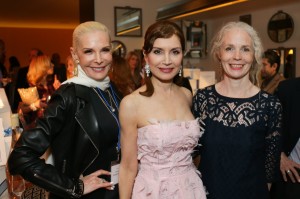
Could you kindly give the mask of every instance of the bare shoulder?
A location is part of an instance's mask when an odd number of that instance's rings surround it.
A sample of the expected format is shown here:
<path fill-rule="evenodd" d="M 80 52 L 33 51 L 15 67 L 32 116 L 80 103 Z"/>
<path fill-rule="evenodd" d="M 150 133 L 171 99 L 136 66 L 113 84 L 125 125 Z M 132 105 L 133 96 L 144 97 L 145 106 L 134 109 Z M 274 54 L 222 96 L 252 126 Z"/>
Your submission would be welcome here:
<path fill-rule="evenodd" d="M 126 96 L 121 100 L 120 106 L 121 110 L 123 108 L 128 109 L 126 108 L 131 108 L 136 107 L 138 99 L 138 97 L 136 93 L 132 93 Z"/>
<path fill-rule="evenodd" d="M 179 89 L 188 101 L 190 104 L 192 100 L 192 95 L 191 91 L 184 87 L 179 87 Z"/>

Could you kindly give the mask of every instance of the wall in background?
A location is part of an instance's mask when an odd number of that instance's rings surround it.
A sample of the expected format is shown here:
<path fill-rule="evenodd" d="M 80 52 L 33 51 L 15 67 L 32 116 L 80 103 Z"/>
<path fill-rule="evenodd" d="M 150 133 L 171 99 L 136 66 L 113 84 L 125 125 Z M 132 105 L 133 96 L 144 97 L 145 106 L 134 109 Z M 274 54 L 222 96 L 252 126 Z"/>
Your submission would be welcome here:
<path fill-rule="evenodd" d="M 283 47 L 296 47 L 297 51 L 296 60 L 296 76 L 300 76 L 300 15 L 298 14 L 300 6 L 300 1 L 285 5 L 279 5 L 273 4 L 266 9 L 258 7 L 250 13 L 241 12 L 237 10 L 232 11 L 229 15 L 225 17 L 223 16 L 219 18 L 207 19 L 203 20 L 207 25 L 207 38 L 209 43 L 213 35 L 219 28 L 223 24 L 229 21 L 235 21 L 239 20 L 239 16 L 251 14 L 253 27 L 257 30 L 262 40 L 265 49 Z M 143 16 L 143 36 L 146 30 L 149 25 L 155 22 L 157 11 L 157 9 L 162 7 L 170 3 L 174 2 L 174 0 L 151 1 L 151 3 L 146 0 L 115 0 L 106 2 L 105 6 L 99 1 L 95 1 L 95 20 L 102 22 L 107 25 L 112 32 L 112 39 L 116 39 L 122 41 L 126 46 L 128 51 L 135 49 L 141 49 L 143 44 L 143 37 L 114 37 L 114 21 L 113 6 L 129 6 L 142 8 Z M 268 22 L 272 15 L 276 13 L 278 10 L 282 10 L 293 17 L 295 29 L 293 35 L 288 41 L 281 43 L 275 43 L 268 37 L 267 28 Z M 218 73 L 218 64 L 213 61 L 209 55 L 204 59 L 194 59 L 190 61 L 196 66 L 200 67 L 204 70 L 214 70 Z M 228 10 L 230 8 L 223 8 Z"/>
<path fill-rule="evenodd" d="M 176 1 L 174 0 L 151 0 L 153 1 L 145 0 L 114 0 L 112 1 L 106 1 L 104 5 L 102 1 L 95 1 L 95 20 L 103 23 L 110 29 L 112 38 L 114 40 L 119 40 L 125 44 L 127 48 L 127 52 L 136 49 L 141 49 L 143 45 L 143 37 L 146 30 L 150 25 L 156 21 L 157 9 Z M 138 8 L 142 8 L 143 33 L 142 37 L 114 37 L 114 6 L 118 6 L 122 7 L 129 6 Z"/>
<path fill-rule="evenodd" d="M 295 47 L 297 50 L 296 63 L 296 76 L 300 76 L 300 15 L 298 15 L 298 9 L 300 6 L 300 1 L 288 4 L 279 6 L 275 4 L 266 9 L 262 9 L 259 7 L 250 13 L 239 12 L 239 10 L 231 12 L 228 16 L 220 18 L 204 19 L 203 20 L 207 25 L 207 38 L 209 43 L 213 35 L 221 25 L 229 21 L 233 21 L 239 20 L 239 16 L 251 14 L 253 27 L 258 31 L 262 39 L 265 49 L 283 47 Z M 62 62 L 69 53 L 69 48 L 71 45 L 72 33 L 73 29 L 43 29 L 21 28 L 0 28 L 0 38 L 6 42 L 7 57 L 14 55 L 18 57 L 22 66 L 28 64 L 28 51 L 33 47 L 39 48 L 49 55 L 55 52 L 61 53 Z M 115 0 L 113 1 L 108 1 L 104 4 L 99 1 L 95 1 L 95 20 L 104 23 L 111 31 L 112 39 L 121 40 L 126 46 L 128 51 L 136 49 L 141 49 L 143 45 L 143 37 L 114 37 L 114 6 L 128 6 L 142 8 L 143 20 L 143 36 L 149 25 L 155 22 L 157 11 L 158 9 L 175 1 L 176 0 L 169 0 L 151 1 L 151 3 L 147 0 Z M 278 10 L 282 10 L 293 17 L 295 29 L 293 35 L 288 41 L 281 43 L 275 43 L 268 37 L 267 30 L 267 24 L 272 15 L 276 13 Z M 218 71 L 218 64 L 212 61 L 211 57 L 209 55 L 204 59 L 195 59 L 191 60 L 196 66 L 200 67 L 204 70 L 213 70 Z M 8 62 L 6 62 L 6 66 L 8 66 Z"/>
<path fill-rule="evenodd" d="M 61 56 L 61 61 L 65 62 L 66 57 L 69 55 L 70 51 L 69 49 L 71 45 L 72 38 L 72 34 L 73 30 L 71 29 L 43 29 L 21 28 L 0 28 L 0 38 L 4 40 L 6 45 L 6 61 L 5 66 L 7 67 L 9 66 L 8 59 L 9 57 L 14 55 L 19 59 L 21 66 L 28 65 L 28 53 L 31 48 L 38 48 L 42 50 L 46 54 L 50 56 L 54 53 L 58 52 Z"/>
<path fill-rule="evenodd" d="M 299 10 L 300 6 L 300 2 L 296 2 L 288 5 L 280 6 L 273 5 L 273 6 L 267 9 L 260 9 L 259 7 L 254 11 L 250 13 L 243 13 L 235 12 L 231 16 L 213 19 L 214 20 L 207 20 L 203 21 L 207 24 L 207 29 L 208 41 L 210 41 L 213 36 L 224 23 L 231 21 L 238 21 L 240 16 L 244 15 L 251 14 L 252 18 L 252 25 L 257 31 L 262 41 L 265 50 L 270 49 L 281 47 L 289 48 L 296 47 L 296 77 L 300 76 L 300 19 Z M 271 40 L 268 35 L 267 28 L 268 23 L 270 18 L 280 10 L 281 10 L 289 14 L 293 18 L 294 24 L 294 30 L 293 34 L 290 39 L 285 42 L 280 43 L 276 43 Z M 199 60 L 191 60 L 195 65 L 200 67 L 204 70 L 215 70 L 218 74 L 219 69 L 218 66 L 220 65 L 212 60 L 210 55 L 208 55 L 207 58 Z M 207 49 L 210 50 L 210 48 Z"/>

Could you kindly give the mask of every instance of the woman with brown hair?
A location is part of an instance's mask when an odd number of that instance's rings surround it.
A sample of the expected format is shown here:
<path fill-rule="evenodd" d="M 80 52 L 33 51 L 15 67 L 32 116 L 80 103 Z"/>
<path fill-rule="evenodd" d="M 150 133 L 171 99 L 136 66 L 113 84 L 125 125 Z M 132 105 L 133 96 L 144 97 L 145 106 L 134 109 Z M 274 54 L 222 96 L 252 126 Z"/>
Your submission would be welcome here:
<path fill-rule="evenodd" d="M 145 67 L 146 73 L 145 78 L 146 84 L 141 87 L 123 99 L 120 106 L 121 139 L 122 155 L 120 169 L 120 199 L 127 199 L 154 198 L 152 199 L 166 198 L 189 199 L 205 199 L 206 196 L 202 182 L 193 163 L 191 154 L 201 135 L 198 121 L 191 112 L 192 94 L 189 90 L 179 85 L 176 80 L 180 78 L 182 67 L 181 65 L 185 48 L 185 41 L 183 33 L 178 25 L 169 21 L 159 21 L 149 27 L 145 35 L 143 51 L 145 56 L 146 65 Z"/>
<path fill-rule="evenodd" d="M 130 68 L 131 75 L 135 85 L 135 89 L 139 88 L 143 83 L 143 80 L 141 72 L 142 72 L 141 60 L 140 56 L 137 52 L 133 51 L 132 51 L 127 54 L 126 58 L 128 65 L 129 70 Z"/>
<path fill-rule="evenodd" d="M 113 55 L 113 59 L 112 66 L 111 70 L 109 74 L 110 79 L 115 85 L 120 93 L 124 96 L 125 96 L 133 92 L 136 88 L 136 87 L 130 72 L 128 69 L 128 65 L 127 61 L 123 58 L 119 56 L 115 55 Z"/>

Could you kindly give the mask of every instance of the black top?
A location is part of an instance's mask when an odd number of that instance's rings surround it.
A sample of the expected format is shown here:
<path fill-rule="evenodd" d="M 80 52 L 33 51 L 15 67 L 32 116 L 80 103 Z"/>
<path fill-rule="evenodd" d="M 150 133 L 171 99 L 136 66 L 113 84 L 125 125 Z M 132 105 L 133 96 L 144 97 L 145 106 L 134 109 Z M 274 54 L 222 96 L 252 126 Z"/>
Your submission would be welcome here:
<path fill-rule="evenodd" d="M 294 78 L 280 82 L 279 86 L 278 87 L 277 95 L 282 104 L 283 110 L 283 151 L 287 154 L 285 155 L 289 155 L 291 151 L 292 151 L 299 139 L 300 138 L 299 123 L 300 103 L 299 105 L 300 97 L 300 77 L 296 78 Z"/>
<path fill-rule="evenodd" d="M 280 145 L 281 117 L 281 104 L 277 98 L 263 91 L 249 98 L 231 98 L 223 96 L 217 93 L 214 86 L 210 86 L 202 90 L 198 90 L 193 100 L 193 112 L 195 116 L 200 118 L 201 124 L 204 128 L 204 133 L 200 141 L 200 149 L 201 159 L 199 169 L 202 174 L 202 179 L 208 193 L 207 198 L 212 199 L 264 199 L 268 198 L 267 182 L 272 182 L 277 176 L 279 171 Z"/>
<path fill-rule="evenodd" d="M 99 143 L 100 149 L 99 147 L 100 154 L 95 160 L 87 169 L 84 173 L 85 176 L 100 169 L 110 171 L 112 162 L 118 160 L 117 150 L 119 133 L 118 118 L 118 108 L 119 100 L 115 104 L 112 98 L 114 92 L 110 88 L 106 91 L 102 91 L 94 88 L 90 98 L 96 111 L 98 121 L 101 121 L 101 126 L 99 126 L 103 132 L 100 138 Z M 97 199 L 95 198 L 104 199 L 118 199 L 118 187 L 116 187 L 114 191 L 112 191 L 105 189 L 99 189 L 87 195 L 82 196 L 81 198 L 88 199 Z M 98 176 L 109 182 L 111 182 L 110 176 L 104 175 L 102 176 Z M 114 112 L 112 112 L 108 107 L 113 104 Z M 111 98 L 107 93 L 110 92 Z M 103 103 L 106 107 L 104 109 Z M 104 101 L 103 96 L 105 99 Z"/>

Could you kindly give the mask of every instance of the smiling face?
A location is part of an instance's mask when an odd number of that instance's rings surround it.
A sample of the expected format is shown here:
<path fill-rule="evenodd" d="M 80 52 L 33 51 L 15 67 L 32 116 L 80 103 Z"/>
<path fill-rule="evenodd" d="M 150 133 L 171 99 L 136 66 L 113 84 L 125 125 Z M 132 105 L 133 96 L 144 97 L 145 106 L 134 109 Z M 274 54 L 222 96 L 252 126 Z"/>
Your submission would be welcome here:
<path fill-rule="evenodd" d="M 234 79 L 249 78 L 249 71 L 254 60 L 254 51 L 251 37 L 244 30 L 237 28 L 233 28 L 224 34 L 222 45 L 220 47 L 218 55 L 220 62 L 221 62 L 225 77 Z"/>
<path fill-rule="evenodd" d="M 172 81 L 175 76 L 179 71 L 181 67 L 182 57 L 183 59 L 183 53 L 181 44 L 179 39 L 178 36 L 174 35 L 169 38 L 159 38 L 154 41 L 153 46 L 153 47 L 150 53 L 145 55 L 145 59 L 148 64 L 149 64 L 152 75 L 154 77 L 163 81 Z"/>
<path fill-rule="evenodd" d="M 112 55 L 111 50 L 110 39 L 108 33 L 103 31 L 95 30 L 93 31 L 87 32 L 79 36 L 76 49 L 72 47 L 71 52 L 74 60 L 78 60 L 81 67 L 87 76 L 97 81 L 103 80 L 107 76 L 112 60 Z"/>

